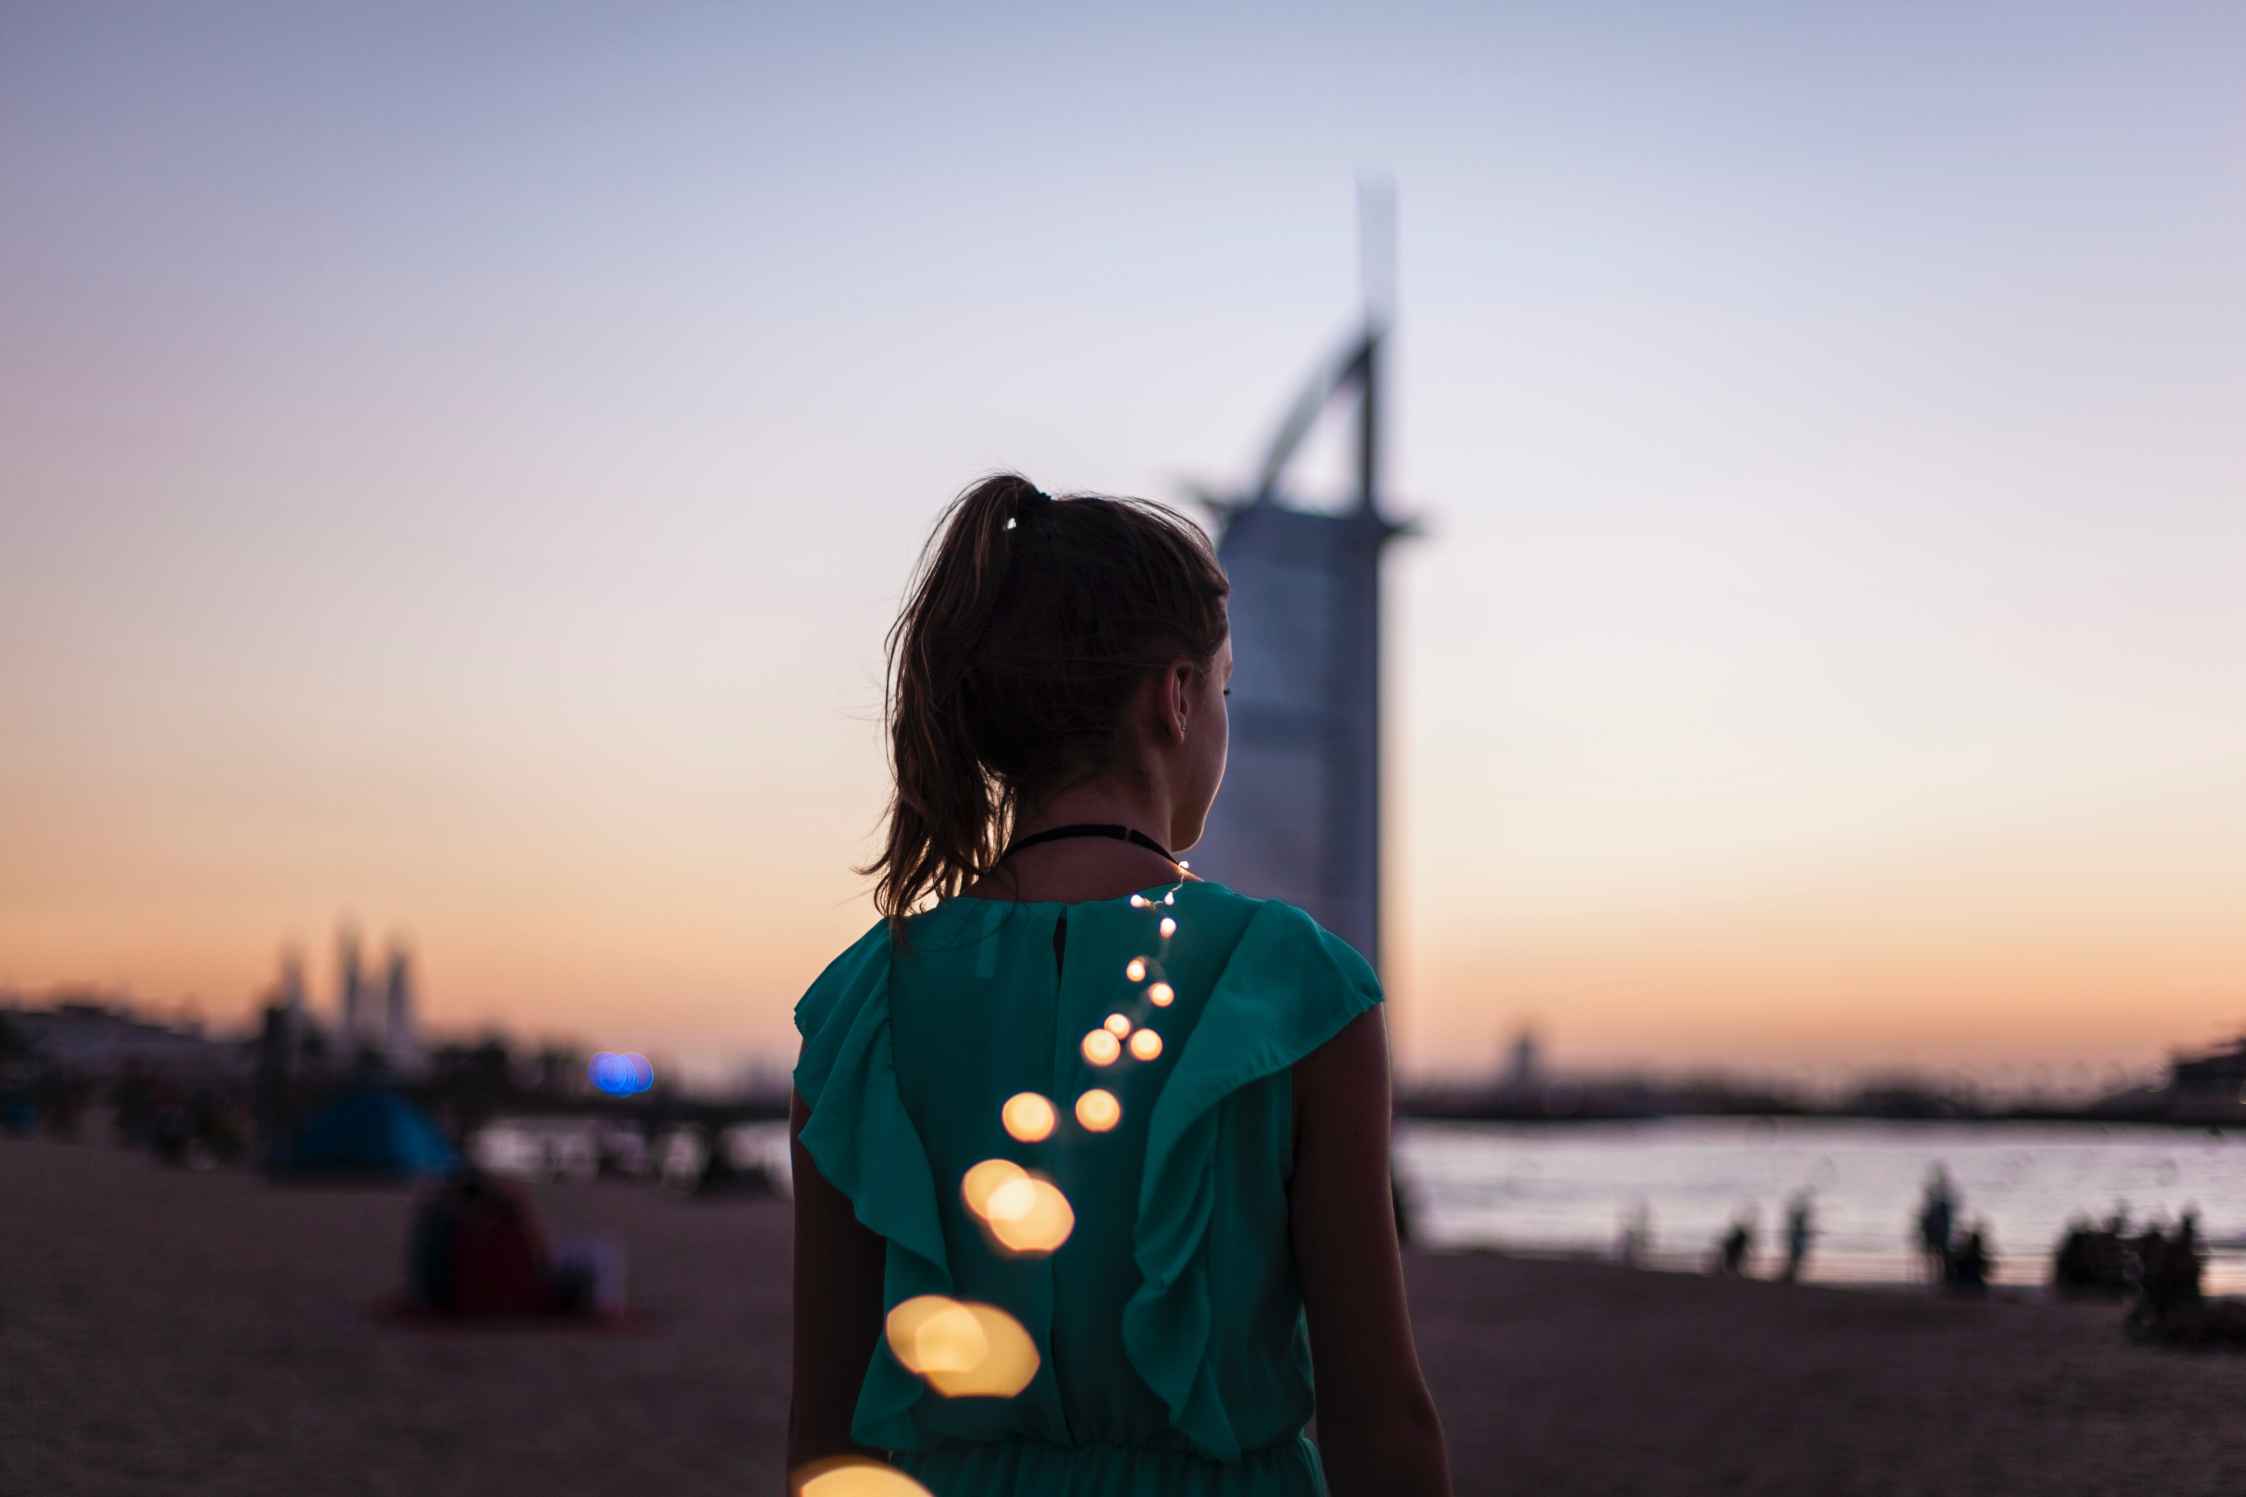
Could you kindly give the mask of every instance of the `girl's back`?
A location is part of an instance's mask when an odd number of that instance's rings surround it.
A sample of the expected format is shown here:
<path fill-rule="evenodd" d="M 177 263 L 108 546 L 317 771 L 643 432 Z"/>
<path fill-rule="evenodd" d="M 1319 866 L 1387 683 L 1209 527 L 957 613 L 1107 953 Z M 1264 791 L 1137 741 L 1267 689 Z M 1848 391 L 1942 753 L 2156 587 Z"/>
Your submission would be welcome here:
<path fill-rule="evenodd" d="M 1200 532 L 1157 506 L 1094 497 L 1057 502 L 1010 475 L 978 484 L 952 507 L 890 641 L 889 726 L 894 787 L 875 903 L 886 918 L 825 970 L 797 1008 L 795 1388 L 789 1459 L 799 1481 L 825 1458 L 874 1452 L 940 1497 L 1183 1493 L 1219 1497 L 1316 1497 L 1331 1471 L 1342 1491 L 1447 1492 L 1439 1428 L 1411 1344 L 1387 1179 L 1388 1075 L 1377 982 L 1359 955 L 1293 907 L 1194 880 L 1172 853 L 1197 841 L 1224 774 L 1231 661 L 1223 575 Z"/>
<path fill-rule="evenodd" d="M 1316 1451 L 1300 1436 L 1313 1411 L 1307 1335 L 1289 1247 L 1288 1195 L 1293 1129 L 1288 1069 L 1380 999 L 1357 955 L 1290 906 L 1248 899 L 1211 883 L 1183 883 L 1120 899 L 1072 904 L 954 899 L 913 920 L 901 952 L 879 926 L 833 965 L 798 1009 L 807 1044 L 797 1083 L 813 1111 L 803 1145 L 890 1243 L 884 1296 L 892 1306 L 929 1295 L 997 1308 L 1019 1324 L 1036 1355 L 1036 1372 L 1015 1396 L 949 1398 L 906 1365 L 916 1347 L 885 1335 L 858 1403 L 852 1434 L 946 1491 L 1318 1491 Z M 1067 1208 L 1060 1220 L 1004 1220 L 1005 1207 L 1045 1199 L 1026 1189 L 974 1210 L 996 1159 L 1050 1182 Z"/>

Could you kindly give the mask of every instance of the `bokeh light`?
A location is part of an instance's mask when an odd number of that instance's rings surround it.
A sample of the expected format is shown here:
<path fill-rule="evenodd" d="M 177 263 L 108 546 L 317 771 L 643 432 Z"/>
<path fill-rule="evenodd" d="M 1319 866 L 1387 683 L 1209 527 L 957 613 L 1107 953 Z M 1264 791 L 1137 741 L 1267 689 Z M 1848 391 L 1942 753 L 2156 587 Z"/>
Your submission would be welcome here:
<path fill-rule="evenodd" d="M 1057 1250 L 1073 1231 L 1074 1213 L 1064 1194 L 1049 1181 L 1034 1175 L 1004 1183 L 991 1195 L 985 1221 L 998 1243 L 1007 1250 L 1021 1256 L 1041 1256 Z"/>
<path fill-rule="evenodd" d="M 1110 1014 L 1102 1024 L 1106 1030 L 1120 1039 L 1129 1035 L 1133 1027 L 1130 1018 L 1119 1012 Z"/>
<path fill-rule="evenodd" d="M 841 1456 L 808 1463 L 792 1472 L 789 1479 L 791 1497 L 935 1497 L 925 1486 L 899 1470 L 870 1458 L 859 1456 Z"/>
<path fill-rule="evenodd" d="M 894 1355 L 908 1370 L 924 1376 L 934 1371 L 964 1371 L 978 1365 L 988 1349 L 980 1322 L 957 1302 L 943 1295 L 922 1295 L 902 1300 L 885 1318 L 884 1333 Z"/>
<path fill-rule="evenodd" d="M 1129 903 L 1132 908 L 1142 909 L 1151 907 L 1151 901 L 1141 894 L 1134 894 L 1130 896 Z"/>
<path fill-rule="evenodd" d="M 1126 976 L 1129 981 L 1136 983 L 1144 980 L 1147 970 L 1146 960 L 1142 957 L 1134 957 L 1126 964 Z"/>
<path fill-rule="evenodd" d="M 921 1375 L 968 1372 L 980 1366 L 988 1352 L 988 1341 L 980 1321 L 963 1306 L 954 1303 L 920 1319 L 913 1332 L 913 1357 L 906 1364 Z"/>
<path fill-rule="evenodd" d="M 1163 1043 L 1159 1034 L 1151 1029 L 1140 1028 L 1130 1036 L 1129 1047 L 1131 1054 L 1140 1061 L 1153 1061 L 1162 1053 Z"/>
<path fill-rule="evenodd" d="M 1105 1132 L 1115 1127 L 1120 1119 L 1120 1102 L 1112 1092 L 1102 1088 L 1086 1090 L 1078 1099 L 1074 1111 L 1079 1125 L 1092 1132 Z"/>
<path fill-rule="evenodd" d="M 1114 1062 L 1121 1054 L 1121 1043 L 1117 1036 L 1104 1027 L 1088 1031 L 1081 1044 L 1082 1053 L 1086 1061 L 1095 1067 L 1104 1067 Z"/>
<path fill-rule="evenodd" d="M 979 1217 L 986 1216 L 991 1195 L 1006 1183 L 1026 1177 L 1027 1172 L 1012 1161 L 994 1158 L 982 1161 L 969 1169 L 962 1179 L 962 1196 L 969 1209 Z"/>
<path fill-rule="evenodd" d="M 1177 930 L 1177 922 L 1174 917 L 1164 916 L 1160 922 L 1159 933 L 1164 940 L 1171 938 Z"/>
<path fill-rule="evenodd" d="M 994 1223 L 1025 1218 L 1035 1206 L 1037 1195 L 1034 1180 L 1024 1172 L 1023 1176 L 1005 1181 L 992 1191 L 986 1202 L 985 1219 Z"/>
<path fill-rule="evenodd" d="M 901 1302 L 885 1320 L 885 1337 L 899 1361 L 945 1396 L 1012 1397 L 1026 1387 L 1038 1368 L 1040 1360 L 1030 1335 L 1009 1313 L 995 1306 L 938 1295 L 923 1295 Z"/>
<path fill-rule="evenodd" d="M 1056 1110 L 1048 1099 L 1035 1092 L 1022 1092 L 1010 1097 L 1002 1106 L 1002 1122 L 1010 1136 L 1019 1141 L 1031 1143 L 1042 1141 L 1052 1133 L 1057 1121 Z"/>
<path fill-rule="evenodd" d="M 980 1327 L 986 1352 L 977 1366 L 961 1371 L 931 1371 L 927 1379 L 938 1392 L 948 1397 L 1013 1397 L 1026 1388 L 1038 1370 L 1040 1359 L 1031 1336 L 1012 1315 L 994 1305 L 965 1301 L 958 1307 L 973 1317 Z"/>
<path fill-rule="evenodd" d="M 603 1051 L 595 1054 L 588 1063 L 588 1079 L 593 1087 L 605 1095 L 626 1096 L 646 1092 L 652 1088 L 654 1078 L 652 1065 L 644 1056 L 635 1052 L 613 1052 Z"/>
<path fill-rule="evenodd" d="M 1169 1006 L 1175 999 L 1175 991 L 1168 982 L 1157 981 L 1147 987 L 1147 996 L 1154 1005 L 1164 1007 Z"/>

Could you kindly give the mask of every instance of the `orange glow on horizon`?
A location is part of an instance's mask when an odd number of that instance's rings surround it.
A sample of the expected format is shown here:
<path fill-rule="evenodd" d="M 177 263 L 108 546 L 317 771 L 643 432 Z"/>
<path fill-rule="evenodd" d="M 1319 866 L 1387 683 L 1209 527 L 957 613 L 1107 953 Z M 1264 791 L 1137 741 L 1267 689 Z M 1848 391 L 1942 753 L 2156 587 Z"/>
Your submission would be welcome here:
<path fill-rule="evenodd" d="M 2011 842 L 1949 845 L 1938 876 L 1908 851 L 1760 880 L 1738 866 L 1635 888 L 1575 866 L 1532 862 L 1504 875 L 1404 863 L 1385 933 L 1387 1012 L 1400 1073 L 1492 1074 L 1517 1026 L 1536 1025 L 1556 1066 L 1779 1069 L 1820 1076 L 1886 1067 L 1963 1068 L 1998 1076 L 2031 1065 L 2080 1072 L 2162 1064 L 2171 1049 L 2217 1042 L 2246 1026 L 2246 936 L 2234 908 L 2246 851 L 2219 855 L 2149 822 L 2133 843 L 2100 823 L 2069 835 L 2039 828 Z M 714 856 L 674 889 L 653 863 L 624 862 L 648 898 L 622 903 L 592 873 L 592 850 L 532 838 L 537 864 L 526 876 L 507 855 L 507 828 L 471 812 L 460 873 L 397 885 L 377 881 L 341 854 L 306 853 L 283 883 L 197 877 L 191 848 L 149 864 L 55 840 L 30 823 L 27 862 L 75 870 L 67 883 L 0 870 L 0 984 L 37 1003 L 52 985 L 90 978 L 137 993 L 161 1019 L 188 993 L 211 1029 L 239 1030 L 273 979 L 277 947 L 291 936 L 305 948 L 314 1013 L 333 1022 L 333 923 L 351 910 L 377 953 L 396 919 L 413 944 L 431 1039 L 468 1039 L 499 1026 L 523 1046 L 543 1035 L 650 1054 L 663 1074 L 731 1078 L 754 1052 L 780 1062 L 798 1047 L 788 1010 L 821 966 L 867 929 L 863 882 L 839 870 L 799 880 L 772 869 L 757 939 L 745 939 L 728 864 Z M 411 868 L 425 837 L 410 817 L 388 817 L 396 835 L 352 856 Z M 177 894 L 120 910 L 93 895 L 154 877 Z M 2200 824 L 2237 824 L 2219 797 L 2178 795 Z M 1148 1004 L 1163 1009 L 1159 971 L 1143 969 Z M 629 827 L 604 828 L 604 847 L 629 846 Z M 258 826 L 255 801 L 226 803 Z M 309 901 L 297 884 L 338 891 Z"/>

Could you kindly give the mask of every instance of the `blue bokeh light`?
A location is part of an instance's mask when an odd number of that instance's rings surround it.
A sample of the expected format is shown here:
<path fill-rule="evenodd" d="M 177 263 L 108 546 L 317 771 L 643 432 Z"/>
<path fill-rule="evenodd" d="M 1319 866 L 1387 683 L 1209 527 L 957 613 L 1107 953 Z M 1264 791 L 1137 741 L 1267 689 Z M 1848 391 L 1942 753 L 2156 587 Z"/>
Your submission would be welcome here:
<path fill-rule="evenodd" d="M 590 1082 L 596 1090 L 610 1096 L 628 1096 L 648 1091 L 653 1086 L 653 1067 L 645 1057 L 635 1052 L 614 1052 L 603 1051 L 592 1056 L 588 1069 Z"/>

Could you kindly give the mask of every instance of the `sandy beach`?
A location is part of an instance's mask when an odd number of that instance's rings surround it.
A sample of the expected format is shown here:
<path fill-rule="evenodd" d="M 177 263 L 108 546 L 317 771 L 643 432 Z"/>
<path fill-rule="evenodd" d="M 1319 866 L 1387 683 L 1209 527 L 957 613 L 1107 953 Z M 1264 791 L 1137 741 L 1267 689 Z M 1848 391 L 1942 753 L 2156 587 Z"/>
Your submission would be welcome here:
<path fill-rule="evenodd" d="M 625 1329 L 430 1332 L 382 1322 L 373 1309 L 400 1286 L 410 1192 L 276 1188 L 241 1173 L 182 1174 L 117 1149 L 4 1141 L 0 1156 L 0 1493 L 617 1495 L 780 1492 L 786 1385 L 788 1218 L 784 1202 L 694 1203 L 640 1184 L 535 1186 L 533 1193 L 553 1237 L 607 1237 L 627 1250 L 639 1318 Z M 2246 1359 L 2159 1354 L 2123 1344 L 2116 1309 L 2023 1301 L 1953 1303 L 1908 1294 L 1709 1280 L 1581 1263 L 1413 1254 L 1408 1263 L 1420 1337 L 1463 1493 L 2232 1493 L 2246 1486 Z"/>

